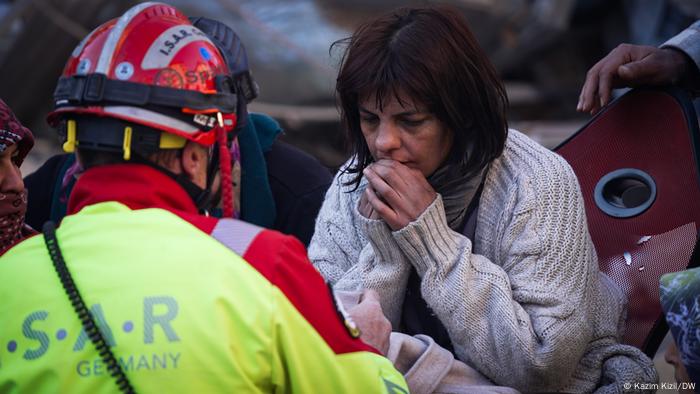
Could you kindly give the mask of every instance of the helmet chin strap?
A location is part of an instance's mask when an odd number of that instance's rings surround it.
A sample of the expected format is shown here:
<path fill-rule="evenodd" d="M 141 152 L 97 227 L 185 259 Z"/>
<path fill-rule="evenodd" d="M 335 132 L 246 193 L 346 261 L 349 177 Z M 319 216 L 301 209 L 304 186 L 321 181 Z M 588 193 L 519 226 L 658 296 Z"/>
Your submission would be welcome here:
<path fill-rule="evenodd" d="M 215 129 L 217 143 L 213 147 L 212 154 L 207 165 L 207 176 L 206 187 L 203 189 L 192 182 L 184 172 L 177 174 L 157 164 L 146 160 L 147 164 L 163 172 L 180 184 L 192 199 L 200 213 L 207 214 L 221 202 L 224 219 L 234 217 L 231 155 L 228 144 L 228 132 L 236 122 L 235 115 L 226 115 L 226 123 L 223 115 L 219 112 L 217 116 L 218 125 Z M 212 193 L 213 184 L 215 179 L 217 170 L 220 170 L 221 178 L 220 186 L 217 192 Z"/>
<path fill-rule="evenodd" d="M 195 184 L 185 172 L 177 174 L 169 169 L 161 165 L 146 159 L 138 155 L 133 155 L 130 162 L 149 166 L 163 173 L 172 179 L 182 187 L 192 200 L 200 213 L 206 214 L 218 204 L 218 193 L 212 193 L 211 189 L 213 184 L 213 180 L 216 171 L 216 165 L 212 165 L 213 160 L 208 163 L 207 174 L 207 183 L 204 189 Z M 215 152 L 212 158 L 219 156 Z M 212 172 L 214 175 L 210 175 Z"/>
<path fill-rule="evenodd" d="M 234 207 L 233 206 L 233 191 L 231 161 L 231 155 L 228 145 L 227 128 L 224 123 L 220 112 L 218 116 L 219 125 L 215 129 L 217 141 L 213 147 L 212 154 L 207 165 L 207 176 L 206 187 L 203 189 L 192 182 L 187 174 L 183 172 L 177 174 L 162 166 L 152 162 L 140 158 L 134 161 L 142 162 L 157 169 L 170 177 L 183 187 L 183 188 L 193 200 L 200 213 L 208 214 L 210 210 L 216 207 L 221 199 L 222 204 L 223 218 L 233 218 Z M 217 170 L 219 170 L 221 175 L 221 180 L 219 190 L 212 194 L 212 190 Z"/>

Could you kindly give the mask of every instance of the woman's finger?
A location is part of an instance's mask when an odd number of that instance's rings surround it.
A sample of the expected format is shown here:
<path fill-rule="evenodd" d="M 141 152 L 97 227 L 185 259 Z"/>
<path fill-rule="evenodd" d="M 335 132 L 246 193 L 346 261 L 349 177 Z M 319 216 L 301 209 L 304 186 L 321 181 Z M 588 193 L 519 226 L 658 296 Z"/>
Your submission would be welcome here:
<path fill-rule="evenodd" d="M 369 192 L 366 188 L 361 196 L 360 200 L 358 204 L 358 210 L 360 214 L 366 218 L 371 219 L 381 219 L 375 210 L 371 206 L 367 196 Z M 368 185 L 368 189 L 372 187 Z"/>
<path fill-rule="evenodd" d="M 371 208 L 368 201 L 367 196 L 367 191 L 363 192 L 358 203 L 358 212 L 363 216 L 369 218 L 371 213 Z"/>
<path fill-rule="evenodd" d="M 363 173 L 367 178 L 370 186 L 373 188 L 373 192 L 384 202 L 390 206 L 395 210 L 400 209 L 403 203 L 403 199 L 395 189 L 390 185 L 371 168 L 367 167 Z"/>
<path fill-rule="evenodd" d="M 368 185 L 365 191 L 367 193 L 368 201 L 371 207 L 390 227 L 394 228 L 396 222 L 397 214 L 393 209 L 378 197 L 371 185 Z"/>
<path fill-rule="evenodd" d="M 414 188 L 416 181 L 420 181 L 420 179 L 414 179 L 416 175 L 415 172 L 405 165 L 397 161 L 392 160 L 382 159 L 374 163 L 369 167 L 391 187 L 400 194 L 407 192 Z M 419 173 L 420 178 L 424 179 L 424 177 Z"/>

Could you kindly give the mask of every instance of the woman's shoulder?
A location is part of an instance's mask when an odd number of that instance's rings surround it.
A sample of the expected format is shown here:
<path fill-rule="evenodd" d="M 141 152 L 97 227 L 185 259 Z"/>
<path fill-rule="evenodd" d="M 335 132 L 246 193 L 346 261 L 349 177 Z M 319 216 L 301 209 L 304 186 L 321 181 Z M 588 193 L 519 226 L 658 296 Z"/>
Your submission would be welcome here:
<path fill-rule="evenodd" d="M 543 146 L 518 130 L 510 129 L 503 154 L 500 158 L 506 162 L 519 167 L 523 170 L 535 172 L 542 171 L 549 173 L 554 170 L 569 172 L 571 168 L 563 157 L 549 149 Z"/>
<path fill-rule="evenodd" d="M 357 209 L 358 203 L 367 182 L 363 179 L 358 188 L 354 184 L 346 185 L 355 177 L 346 171 L 352 160 L 348 160 L 335 175 L 327 192 L 316 220 L 315 234 L 327 234 L 334 233 L 343 238 L 343 243 L 349 243 L 354 246 L 349 249 L 361 248 L 367 242 L 360 230 L 361 224 L 363 219 Z M 325 238 L 321 235 L 313 235 L 310 251 L 315 243 Z"/>
<path fill-rule="evenodd" d="M 567 206 L 571 207 L 582 206 L 581 193 L 577 177 L 568 163 L 561 156 L 537 143 L 519 131 L 510 129 L 504 152 L 491 163 L 490 167 L 485 180 L 484 196 L 481 201 L 490 201 L 495 209 L 509 201 L 518 206 L 522 210 L 527 210 L 539 207 L 546 206 L 550 209 Z"/>
<path fill-rule="evenodd" d="M 517 217 L 521 219 L 526 216 L 532 218 L 532 223 L 539 230 L 523 233 L 537 240 L 536 245 L 544 242 L 542 237 L 548 237 L 551 241 L 556 239 L 560 231 L 566 232 L 571 230 L 583 232 L 587 231 L 585 219 L 585 208 L 577 177 L 565 159 L 537 143 L 517 130 L 509 130 L 508 140 L 502 155 L 493 161 L 486 177 L 480 204 L 479 219 L 483 234 L 476 240 L 481 242 L 483 250 L 494 250 L 500 246 L 492 241 L 502 235 L 495 233 L 510 228 L 508 223 Z"/>
<path fill-rule="evenodd" d="M 341 213 L 346 213 L 351 212 L 353 208 L 357 203 L 366 185 L 366 181 L 363 176 L 358 187 L 352 182 L 356 176 L 347 170 L 352 167 L 354 157 L 351 157 L 342 165 L 334 176 L 330 186 L 326 194 L 324 202 L 324 207 L 336 212 L 336 214 Z"/>
<path fill-rule="evenodd" d="M 569 164 L 563 157 L 541 145 L 524 134 L 514 129 L 510 129 L 503 153 L 492 164 L 488 175 L 503 178 L 511 183 L 521 184 L 526 183 L 538 188 L 554 185 L 561 186 L 563 180 L 565 184 L 578 185 L 576 176 Z"/>
<path fill-rule="evenodd" d="M 359 183 L 354 182 L 357 176 L 352 170 L 356 163 L 356 156 L 351 156 L 346 162 L 341 165 L 335 175 L 332 183 L 332 187 L 343 193 L 348 195 L 347 198 L 359 198 L 359 196 L 366 186 L 367 180 L 362 176 Z"/>

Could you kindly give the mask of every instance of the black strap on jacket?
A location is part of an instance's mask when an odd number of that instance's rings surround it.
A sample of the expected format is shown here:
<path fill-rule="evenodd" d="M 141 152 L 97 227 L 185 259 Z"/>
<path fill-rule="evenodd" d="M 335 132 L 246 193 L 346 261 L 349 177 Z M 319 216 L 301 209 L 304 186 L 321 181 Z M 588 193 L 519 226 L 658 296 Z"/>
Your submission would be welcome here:
<path fill-rule="evenodd" d="M 453 344 L 445 327 L 430 307 L 422 296 L 421 287 L 421 279 L 414 267 L 411 267 L 411 272 L 408 281 L 403 305 L 400 325 L 401 327 L 401 332 L 411 335 L 423 334 L 429 336 L 434 339 L 437 344 L 451 352 L 456 357 Z M 464 227 L 465 235 L 473 241 L 474 237 L 475 227 L 469 226 L 471 219 L 475 221 L 478 210 L 478 204 L 483 187 L 482 183 L 466 211 Z M 464 300 L 464 302 L 469 302 L 469 300 Z M 470 234 L 465 232 L 473 232 Z"/>
<path fill-rule="evenodd" d="M 111 375 L 115 379 L 120 392 L 134 394 L 135 392 L 123 370 L 113 354 L 100 329 L 85 304 L 65 263 L 56 237 L 55 228 L 55 224 L 51 221 L 47 221 L 43 226 L 43 234 L 47 248 L 55 269 L 58 275 L 62 285 L 89 338 L 96 348 Z"/>

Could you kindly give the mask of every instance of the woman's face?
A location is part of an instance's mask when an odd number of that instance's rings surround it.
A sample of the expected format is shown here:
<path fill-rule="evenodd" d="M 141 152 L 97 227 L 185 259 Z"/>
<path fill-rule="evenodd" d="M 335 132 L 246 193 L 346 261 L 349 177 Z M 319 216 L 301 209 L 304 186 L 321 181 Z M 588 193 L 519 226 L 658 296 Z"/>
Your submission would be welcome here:
<path fill-rule="evenodd" d="M 18 153 L 16 144 L 10 146 L 1 153 L 0 154 L 0 193 L 20 192 L 24 189 L 24 185 L 19 168 L 16 163 L 17 155 Z"/>
<path fill-rule="evenodd" d="M 426 177 L 432 174 L 444 161 L 451 149 L 453 140 L 453 136 L 436 117 L 422 106 L 414 103 L 401 94 L 401 104 L 393 94 L 388 98 L 380 111 L 373 94 L 359 103 L 360 123 L 362 132 L 371 154 L 375 160 L 388 159 L 400 162 L 411 168 L 418 169 Z"/>

